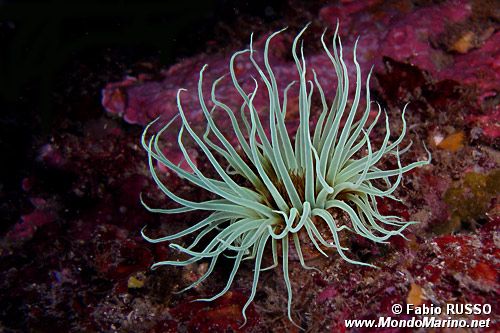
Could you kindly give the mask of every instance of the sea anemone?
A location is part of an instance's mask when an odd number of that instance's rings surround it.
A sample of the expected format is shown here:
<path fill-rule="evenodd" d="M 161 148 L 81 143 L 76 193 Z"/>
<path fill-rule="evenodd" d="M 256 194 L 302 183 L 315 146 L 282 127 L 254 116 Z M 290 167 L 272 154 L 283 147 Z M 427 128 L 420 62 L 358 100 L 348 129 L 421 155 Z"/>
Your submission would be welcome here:
<path fill-rule="evenodd" d="M 396 198 L 392 195 L 400 183 L 403 174 L 415 168 L 430 163 L 430 152 L 427 159 L 402 166 L 400 157 L 410 146 L 400 150 L 399 146 L 406 133 L 405 106 L 402 113 L 402 132 L 392 143 L 387 113 L 385 116 L 385 136 L 379 148 L 372 147 L 370 135 L 382 112 L 379 105 L 375 119 L 368 121 L 371 107 L 369 85 L 371 70 L 366 79 L 365 102 L 362 110 L 358 110 L 362 88 L 361 70 L 356 58 L 357 40 L 354 46 L 353 59 L 356 70 L 356 87 L 352 105 L 348 107 L 349 79 L 337 26 L 330 51 L 325 42 L 325 32 L 321 38 L 321 43 L 334 68 L 337 78 L 337 86 L 334 101 L 329 106 L 316 72 L 312 70 L 314 80 L 306 80 L 306 63 L 301 42 L 299 59 L 297 46 L 307 26 L 293 39 L 292 54 L 297 68 L 299 89 L 298 106 L 300 121 L 293 138 L 287 127 L 287 93 L 295 81 L 287 85 L 281 100 L 277 81 L 269 62 L 268 53 L 272 39 L 283 30 L 274 33 L 267 38 L 263 54 L 264 70 L 255 59 L 252 38 L 248 49 L 234 53 L 230 59 L 229 72 L 236 91 L 241 97 L 242 103 L 238 113 L 216 98 L 215 90 L 222 77 L 212 82 L 211 97 L 213 106 L 209 111 L 202 89 L 204 66 L 199 73 L 198 94 L 201 109 L 206 120 L 206 131 L 201 136 L 192 128 L 183 109 L 181 97 L 185 89 L 179 89 L 177 95 L 178 114 L 157 132 L 147 139 L 151 127 L 158 119 L 147 126 L 142 137 L 142 144 L 148 153 L 150 169 L 153 179 L 166 196 L 178 204 L 179 208 L 165 209 L 151 208 L 140 199 L 149 212 L 173 214 L 201 211 L 211 212 L 207 217 L 181 232 L 158 238 L 147 237 L 143 228 L 142 236 L 151 243 L 170 241 L 194 233 L 198 234 L 188 248 L 174 243 L 169 245 L 190 257 L 185 261 L 159 261 L 152 266 L 184 266 L 203 260 L 210 261 L 207 271 L 183 292 L 200 284 L 212 273 L 220 256 L 225 255 L 235 261 L 225 287 L 217 295 L 199 301 L 211 301 L 225 294 L 230 288 L 237 272 L 246 260 L 253 260 L 253 280 L 250 295 L 242 310 L 244 325 L 247 320 L 245 312 L 255 297 L 260 273 L 278 266 L 280 261 L 288 296 L 287 313 L 291 321 L 292 290 L 289 275 L 289 253 L 293 247 L 304 269 L 316 269 L 306 265 L 301 245 L 306 240 L 311 247 L 327 257 L 326 249 L 333 248 L 343 260 L 355 265 L 376 266 L 350 258 L 346 253 L 348 249 L 342 246 L 340 233 L 351 232 L 378 243 L 384 243 L 393 235 L 403 236 L 402 231 L 416 222 L 408 222 L 397 216 L 385 216 L 378 211 L 376 197 Z M 249 54 L 249 59 L 265 86 L 269 97 L 269 124 L 265 127 L 253 102 L 259 88 L 259 81 L 253 77 L 254 90 L 245 92 L 235 76 L 235 58 Z M 180 197 L 161 181 L 154 166 L 154 160 L 193 185 L 212 193 L 215 199 L 197 202 Z M 159 145 L 160 138 L 180 116 L 181 125 L 178 135 L 178 146 L 191 170 L 181 167 L 166 156 Z M 185 131 L 213 168 L 209 177 L 207 170 L 201 171 L 185 147 Z M 310 118 L 313 92 L 316 88 L 322 103 L 322 110 L 311 134 Z M 213 114 L 217 110 L 226 113 L 230 120 L 230 134 L 224 133 L 217 125 Z M 386 170 L 379 168 L 381 160 L 388 157 L 396 158 L 397 168 Z M 266 268 L 262 267 L 264 254 L 270 252 L 274 264 Z M 346 215 L 346 219 L 334 218 L 333 212 L 338 216 Z"/>

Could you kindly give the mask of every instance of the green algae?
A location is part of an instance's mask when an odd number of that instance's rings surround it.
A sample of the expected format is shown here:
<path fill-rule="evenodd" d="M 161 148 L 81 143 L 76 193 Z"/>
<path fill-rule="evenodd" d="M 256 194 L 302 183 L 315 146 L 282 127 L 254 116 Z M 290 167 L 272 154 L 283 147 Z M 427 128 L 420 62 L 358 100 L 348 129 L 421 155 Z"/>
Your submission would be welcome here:
<path fill-rule="evenodd" d="M 455 231 L 464 225 L 464 223 L 473 223 L 484 217 L 489 210 L 493 199 L 500 193 L 500 169 L 495 169 L 486 174 L 472 172 L 466 173 L 463 178 L 452 185 L 444 194 L 444 200 L 448 205 L 451 215 L 448 225 L 450 231 Z"/>

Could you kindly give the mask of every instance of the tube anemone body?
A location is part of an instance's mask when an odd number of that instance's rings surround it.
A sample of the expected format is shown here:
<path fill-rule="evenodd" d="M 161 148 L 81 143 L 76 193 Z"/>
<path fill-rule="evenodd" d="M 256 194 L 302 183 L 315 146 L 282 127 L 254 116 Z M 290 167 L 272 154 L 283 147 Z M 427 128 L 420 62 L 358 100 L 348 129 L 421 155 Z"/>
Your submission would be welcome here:
<path fill-rule="evenodd" d="M 298 49 L 298 44 L 307 26 L 294 38 L 292 53 L 297 69 L 298 81 L 289 83 L 277 82 L 268 59 L 268 52 L 273 38 L 282 31 L 274 32 L 266 41 L 263 55 L 264 67 L 255 60 L 252 38 L 248 49 L 237 52 L 231 57 L 229 71 L 232 82 L 241 99 L 241 107 L 236 111 L 216 98 L 216 87 L 221 78 L 212 83 L 210 110 L 202 90 L 205 66 L 200 70 L 197 94 L 206 123 L 205 133 L 200 135 L 189 124 L 181 102 L 185 89 L 179 89 L 177 96 L 178 115 L 158 132 L 150 135 L 151 122 L 144 131 L 141 143 L 148 153 L 149 167 L 153 178 L 164 194 L 180 207 L 171 209 L 151 208 L 142 202 L 152 212 L 166 214 L 188 213 L 199 210 L 209 212 L 208 217 L 178 233 L 158 238 L 149 238 L 142 229 L 143 238 L 152 243 L 170 241 L 194 233 L 196 237 L 190 246 L 169 245 L 189 256 L 188 260 L 156 262 L 153 266 L 184 266 L 201 260 L 210 262 L 208 269 L 199 279 L 184 290 L 197 286 L 213 272 L 219 256 L 231 254 L 233 266 L 226 285 L 220 293 L 201 301 L 211 301 L 223 295 L 229 290 L 238 271 L 247 259 L 253 262 L 253 281 L 249 297 L 242 310 L 244 325 L 246 321 L 246 310 L 253 300 L 261 272 L 281 266 L 287 291 L 287 316 L 292 321 L 292 290 L 289 275 L 289 252 L 292 245 L 304 269 L 316 269 L 306 265 L 301 247 L 301 241 L 307 240 L 312 248 L 327 257 L 327 248 L 334 249 L 343 260 L 355 265 L 374 266 L 349 257 L 341 243 L 341 233 L 354 233 L 378 243 L 385 243 L 391 236 L 399 235 L 414 222 L 404 221 L 399 217 L 382 215 L 377 208 L 376 197 L 392 197 L 405 172 L 430 163 L 430 152 L 427 159 L 403 166 L 399 158 L 409 147 L 398 149 L 406 133 L 405 106 L 402 113 L 403 128 L 396 140 L 392 143 L 388 117 L 385 113 L 385 136 L 379 148 L 371 146 L 370 135 L 382 112 L 379 105 L 375 120 L 368 122 L 371 108 L 369 84 L 371 69 L 366 78 L 365 107 L 359 108 L 362 91 L 362 74 L 356 58 L 357 40 L 354 46 L 353 57 L 356 73 L 356 87 L 352 104 L 348 108 L 349 75 L 345 64 L 337 25 L 331 48 L 326 45 L 324 33 L 321 42 L 337 76 L 337 91 L 332 103 L 328 104 L 316 72 L 312 70 L 314 80 L 306 80 L 307 67 L 302 46 Z M 193 185 L 212 193 L 216 199 L 200 202 L 184 199 L 173 192 L 160 180 L 154 166 L 155 160 Z M 178 135 L 178 146 L 192 172 L 187 171 L 174 163 L 161 151 L 159 140 L 177 118 L 181 123 Z M 290 137 L 286 119 L 288 91 L 293 84 L 299 85 L 298 107 L 300 119 L 294 138 Z M 236 76 L 234 63 L 237 57 L 247 57 L 259 75 L 253 79 L 253 91 L 244 91 Z M 212 166 L 211 177 L 197 167 L 184 145 L 187 136 Z M 259 89 L 266 89 L 269 97 L 268 123 L 263 123 L 253 101 Z M 310 125 L 311 102 L 313 93 L 320 94 L 322 108 L 313 130 Z M 229 117 L 231 126 L 223 132 L 217 125 L 213 116 L 214 112 L 223 112 Z M 396 158 L 398 168 L 383 170 L 376 165 L 386 156 Z M 350 220 L 348 226 L 332 216 L 334 210 L 344 213 Z M 267 252 L 272 257 L 273 266 L 262 267 L 263 257 Z M 327 229 L 331 235 L 326 238 L 320 229 Z M 201 248 L 197 247 L 202 239 L 207 240 Z M 281 97 L 278 90 L 287 87 Z"/>

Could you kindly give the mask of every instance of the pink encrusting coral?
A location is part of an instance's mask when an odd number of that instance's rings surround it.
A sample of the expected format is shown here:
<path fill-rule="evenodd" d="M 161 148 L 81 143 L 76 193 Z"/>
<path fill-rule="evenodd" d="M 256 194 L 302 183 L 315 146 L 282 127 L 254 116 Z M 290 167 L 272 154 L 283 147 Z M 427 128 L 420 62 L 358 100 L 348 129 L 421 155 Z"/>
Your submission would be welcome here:
<path fill-rule="evenodd" d="M 199 70 L 205 64 L 209 64 L 204 76 L 206 82 L 212 82 L 229 72 L 228 64 L 233 51 L 223 54 L 195 56 L 178 63 L 162 73 L 165 78 L 162 82 L 150 82 L 128 77 L 122 82 L 108 84 L 103 91 L 102 103 L 108 112 L 122 115 L 128 123 L 144 125 L 160 115 L 168 119 L 177 114 L 176 94 L 179 87 L 183 87 L 189 91 L 196 92 Z M 298 79 L 295 64 L 287 59 L 289 55 L 278 50 L 284 49 L 286 41 L 281 38 L 276 38 L 275 44 L 277 44 L 270 52 L 270 58 L 277 81 L 282 82 L 290 82 Z M 247 56 L 242 56 L 235 60 L 235 70 L 244 90 L 253 90 L 251 77 L 259 76 Z M 240 105 L 240 97 L 237 93 L 229 77 L 225 77 L 217 86 L 216 94 L 221 101 L 231 107 Z M 309 57 L 312 68 L 319 69 L 328 66 L 329 70 L 325 72 L 326 77 L 320 78 L 325 88 L 325 94 L 332 93 L 334 89 L 331 84 L 335 80 L 334 72 L 330 70 L 331 63 L 327 56 L 322 54 Z M 201 120 L 203 116 L 198 101 L 197 94 L 186 94 L 184 102 L 189 118 Z M 262 93 L 255 96 L 254 103 L 258 110 L 269 103 L 268 95 Z M 267 36 L 263 36 L 254 43 L 256 48 L 262 48 Z M 211 87 L 207 84 L 204 93 L 207 99 L 210 100 Z M 291 99 L 298 97 L 298 90 L 291 89 L 290 94 Z M 352 54 L 352 44 L 344 49 L 345 54 Z M 255 58 L 260 62 L 262 61 L 262 54 L 256 54 Z M 361 50 L 360 59 L 365 58 Z M 280 88 L 281 95 L 286 86 Z M 368 67 L 365 61 L 362 67 Z M 312 79 L 312 74 L 306 78 Z M 206 106 L 211 107 L 210 101 Z"/>
<path fill-rule="evenodd" d="M 479 96 L 490 96 L 498 94 L 500 87 L 499 49 L 494 46 L 499 44 L 500 33 L 495 34 L 486 39 L 484 44 L 465 54 L 449 53 L 434 45 L 450 26 L 461 24 L 472 16 L 472 6 L 471 1 L 460 0 L 447 2 L 433 7 L 422 7 L 413 11 L 403 5 L 389 9 L 375 1 L 360 3 L 356 2 L 327 6 L 321 9 L 318 15 L 324 27 L 332 29 L 338 18 L 342 24 L 341 33 L 346 36 L 346 55 L 352 51 L 349 47 L 358 36 L 362 36 L 359 42 L 358 57 L 362 71 L 366 72 L 374 64 L 376 72 L 382 70 L 382 56 L 388 56 L 396 60 L 411 63 L 428 72 L 436 79 L 441 80 L 452 78 L 459 79 L 461 84 L 477 87 Z M 203 54 L 184 60 L 162 72 L 163 81 L 149 81 L 147 76 L 137 78 L 127 77 L 121 82 L 109 83 L 102 91 L 102 104 L 108 112 L 121 115 L 128 123 L 144 125 L 160 115 L 168 119 L 177 113 L 175 97 L 178 88 L 183 87 L 190 91 L 196 91 L 198 69 L 208 63 L 208 68 L 205 73 L 206 81 L 210 82 L 227 73 L 229 57 L 233 50 L 228 52 L 208 55 Z M 295 66 L 287 53 L 283 51 L 286 37 L 275 40 L 277 45 L 271 52 L 271 60 L 278 81 L 290 82 L 296 78 Z M 330 67 L 330 60 L 318 49 L 317 54 L 306 54 L 311 61 L 311 68 L 322 74 L 322 82 L 328 96 L 335 88 L 336 81 Z M 216 92 L 220 99 L 230 106 L 236 106 L 240 102 L 229 79 L 224 79 L 218 86 Z M 237 74 L 241 82 L 251 82 L 250 76 L 256 76 L 248 59 L 240 58 L 236 63 Z M 202 116 L 196 94 L 187 94 L 183 101 L 192 119 Z M 261 95 L 256 97 L 254 102 L 258 107 L 266 104 L 267 96 Z M 259 48 L 267 36 L 260 36 L 255 46 Z M 211 87 L 206 87 L 205 94 L 209 97 Z M 297 96 L 297 92 L 291 91 L 292 96 Z M 348 68 L 353 69 L 353 65 L 348 63 Z"/>

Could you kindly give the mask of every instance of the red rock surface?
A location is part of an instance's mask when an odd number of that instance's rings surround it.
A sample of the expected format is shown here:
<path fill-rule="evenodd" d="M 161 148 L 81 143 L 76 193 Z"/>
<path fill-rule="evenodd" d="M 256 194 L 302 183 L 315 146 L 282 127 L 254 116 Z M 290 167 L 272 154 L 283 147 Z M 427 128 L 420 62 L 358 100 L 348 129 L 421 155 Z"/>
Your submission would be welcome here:
<path fill-rule="evenodd" d="M 354 41 L 359 35 L 358 59 L 365 76 L 371 66 L 375 65 L 375 71 L 382 71 L 383 57 L 390 57 L 395 60 L 410 63 L 427 72 L 435 80 L 456 80 L 460 85 L 477 89 L 477 103 L 474 107 L 484 109 L 488 115 L 471 117 L 470 121 L 476 121 L 487 137 L 498 138 L 498 106 L 485 106 L 485 99 L 497 97 L 500 90 L 500 54 L 497 46 L 500 42 L 500 32 L 492 33 L 493 27 L 485 25 L 477 38 L 478 45 L 465 54 L 449 52 L 435 45 L 454 27 L 464 25 L 475 19 L 474 7 L 481 6 L 481 1 L 475 4 L 471 1 L 446 1 L 438 5 L 410 9 L 410 3 L 390 6 L 381 1 L 351 2 L 323 7 L 319 12 L 316 25 L 333 30 L 338 19 L 341 25 L 345 59 L 352 74 L 352 54 Z M 228 64 L 231 54 L 240 49 L 234 49 L 220 54 L 201 55 L 186 59 L 162 72 L 163 80 L 151 82 L 147 76 L 138 78 L 128 77 L 121 82 L 109 83 L 103 91 L 103 104 L 107 111 L 123 116 L 126 122 L 144 125 L 159 116 L 169 119 L 177 113 L 176 92 L 181 86 L 191 92 L 183 95 L 183 102 L 190 115 L 201 121 L 200 109 L 196 94 L 198 73 L 204 64 L 209 64 L 204 76 L 206 84 L 229 72 Z M 286 32 L 272 43 L 271 62 L 281 89 L 297 78 L 295 65 L 290 58 L 289 41 L 295 36 L 290 32 Z M 334 72 L 327 56 L 319 47 L 320 43 L 317 30 L 315 34 L 306 34 L 305 44 L 317 44 L 315 52 L 306 53 L 310 68 L 314 68 L 319 73 L 327 93 L 332 94 L 335 85 Z M 247 55 L 242 55 L 236 66 L 236 74 L 249 92 L 253 87 L 251 76 L 258 76 L 251 66 Z M 241 104 L 241 99 L 236 93 L 228 77 L 218 85 L 217 96 L 229 105 L 236 107 Z M 253 47 L 262 51 L 266 36 L 259 36 Z M 267 102 L 266 94 L 261 94 L 255 101 L 256 105 L 265 106 Z M 205 98 L 209 99 L 210 85 L 205 84 Z M 468 32 L 462 28 L 461 33 Z"/>

